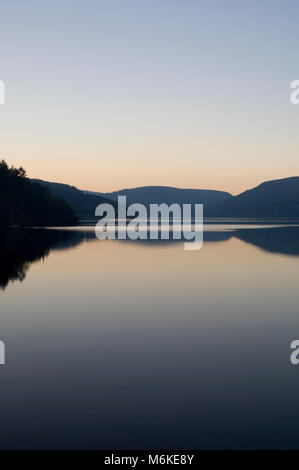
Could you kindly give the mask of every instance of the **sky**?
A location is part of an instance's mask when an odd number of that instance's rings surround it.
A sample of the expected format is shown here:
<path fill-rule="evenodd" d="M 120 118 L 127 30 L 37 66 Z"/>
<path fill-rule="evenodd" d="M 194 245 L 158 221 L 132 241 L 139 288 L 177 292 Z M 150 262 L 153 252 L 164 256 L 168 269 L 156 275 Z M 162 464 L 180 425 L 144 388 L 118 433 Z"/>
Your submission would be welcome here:
<path fill-rule="evenodd" d="M 83 189 L 106 192 L 124 188 L 148 185 L 165 185 L 181 187 L 224 190 L 237 194 L 266 180 L 298 175 L 298 140 L 299 106 L 290 104 L 291 82 L 299 78 L 298 54 L 299 36 L 298 20 L 299 4 L 298 0 L 204 0 L 9 0 L 0 0 L 0 78 L 6 85 L 6 105 L 0 105 L 0 157 L 17 166 L 23 166 L 31 177 L 71 184 Z"/>

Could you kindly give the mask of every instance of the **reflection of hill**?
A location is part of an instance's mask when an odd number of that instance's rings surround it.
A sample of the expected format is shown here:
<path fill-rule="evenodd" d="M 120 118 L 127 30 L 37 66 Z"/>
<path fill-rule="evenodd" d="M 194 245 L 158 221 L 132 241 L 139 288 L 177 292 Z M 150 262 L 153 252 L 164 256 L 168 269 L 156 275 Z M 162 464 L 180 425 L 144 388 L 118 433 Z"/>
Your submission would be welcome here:
<path fill-rule="evenodd" d="M 181 240 L 173 239 L 172 232 L 169 232 L 169 239 L 161 239 L 161 237 L 156 240 L 149 238 L 145 240 L 139 239 L 135 240 L 131 240 L 128 238 L 125 240 L 119 240 L 122 242 L 128 242 L 137 243 L 150 246 L 158 246 L 171 244 L 178 243 L 186 242 L 190 241 L 186 239 Z M 232 233 L 228 231 L 205 231 L 203 237 L 204 243 L 209 242 L 219 242 L 228 240 L 232 237 Z"/>
<path fill-rule="evenodd" d="M 217 242 L 221 242 L 226 241 L 234 237 L 260 248 L 266 251 L 279 254 L 299 255 L 299 227 L 295 226 L 286 226 L 284 227 L 262 228 L 247 228 L 224 230 L 210 230 L 204 232 L 204 243 Z M 157 246 L 183 242 L 185 240 L 173 240 L 170 235 L 170 240 L 140 240 L 132 241 L 132 243 L 138 243 L 145 244 L 149 246 Z M 124 240 L 125 242 L 131 240 Z"/>
<path fill-rule="evenodd" d="M 30 264 L 46 257 L 52 248 L 59 248 L 64 249 L 68 246 L 74 246 L 84 240 L 84 233 L 63 230 L 21 229 L 2 229 L 0 232 L 0 288 L 4 289 L 10 281 L 18 280 L 23 281 L 29 268 Z"/>
<path fill-rule="evenodd" d="M 0 231 L 0 288 L 5 289 L 9 282 L 16 280 L 23 281 L 31 263 L 35 262 L 48 256 L 51 250 L 66 250 L 80 244 L 85 241 L 92 240 L 97 241 L 93 230 L 74 230 L 20 229 L 6 229 Z M 299 226 L 292 226 L 290 227 L 258 228 L 245 228 L 229 230 L 211 230 L 204 232 L 204 243 L 214 243 L 226 241 L 234 237 L 260 248 L 268 252 L 288 255 L 299 256 Z M 140 240 L 132 241 L 128 239 L 123 242 L 138 243 L 151 247 L 183 242 L 185 240 Z"/>
<path fill-rule="evenodd" d="M 299 227 L 295 226 L 296 227 L 281 227 L 269 228 L 247 229 L 240 229 L 233 232 L 234 236 L 246 242 L 256 246 L 268 252 L 292 255 L 299 255 Z"/>

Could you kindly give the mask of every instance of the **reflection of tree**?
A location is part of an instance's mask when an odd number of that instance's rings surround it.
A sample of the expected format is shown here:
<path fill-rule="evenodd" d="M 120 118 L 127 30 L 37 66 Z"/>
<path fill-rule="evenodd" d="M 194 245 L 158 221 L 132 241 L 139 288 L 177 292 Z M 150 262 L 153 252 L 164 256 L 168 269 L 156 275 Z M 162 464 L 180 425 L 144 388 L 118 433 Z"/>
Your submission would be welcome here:
<path fill-rule="evenodd" d="M 43 259 L 49 254 L 50 250 L 57 247 L 62 249 L 70 247 L 82 242 L 85 238 L 84 233 L 65 230 L 21 229 L 1 229 L 0 234 L 0 288 L 5 289 L 9 282 L 14 280 L 23 281 L 31 264 L 36 261 Z"/>
<path fill-rule="evenodd" d="M 64 250 L 69 249 L 85 241 L 98 241 L 93 230 L 85 230 L 80 230 L 14 229 L 0 229 L 0 288 L 5 289 L 9 282 L 13 282 L 14 280 L 23 281 L 25 278 L 29 268 L 32 263 L 48 256 L 51 250 Z M 262 249 L 269 252 L 299 256 L 299 227 L 295 226 L 291 227 L 257 228 L 234 229 L 227 231 L 215 231 L 211 230 L 204 233 L 204 243 L 214 243 L 226 241 L 233 237 L 237 238 Z M 146 245 L 149 249 L 162 244 L 181 243 L 177 240 L 138 240 L 134 241 L 128 240 L 121 242 L 140 243 Z"/>

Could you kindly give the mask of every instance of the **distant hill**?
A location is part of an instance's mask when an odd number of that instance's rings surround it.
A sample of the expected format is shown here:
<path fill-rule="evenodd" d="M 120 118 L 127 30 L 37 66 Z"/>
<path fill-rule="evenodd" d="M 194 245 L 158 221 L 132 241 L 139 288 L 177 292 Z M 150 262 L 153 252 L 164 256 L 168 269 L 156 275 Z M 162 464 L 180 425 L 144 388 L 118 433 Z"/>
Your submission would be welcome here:
<path fill-rule="evenodd" d="M 47 188 L 51 194 L 69 204 L 80 218 L 90 218 L 94 217 L 95 208 L 102 203 L 111 203 L 117 208 L 117 197 L 126 195 L 127 199 L 127 205 L 134 203 L 141 203 L 147 206 L 152 203 L 158 204 L 165 203 L 169 205 L 173 203 L 190 204 L 200 203 L 204 204 L 204 216 L 209 217 L 231 217 L 276 218 L 283 217 L 288 218 L 299 217 L 299 177 L 292 177 L 283 179 L 265 182 L 254 188 L 246 191 L 237 196 L 233 197 L 230 193 L 216 190 L 185 189 L 163 186 L 147 186 L 121 190 L 109 193 L 99 193 L 80 190 L 75 187 L 64 184 L 48 182 L 40 180 L 32 180 Z"/>
<path fill-rule="evenodd" d="M 73 225 L 77 223 L 77 219 L 76 215 L 69 205 L 53 196 L 46 188 L 36 183 L 32 182 L 26 176 L 26 171 L 22 168 L 9 167 L 3 159 L 0 163 L 0 225 L 4 226 L 11 225 L 20 225 L 27 226 L 32 225 L 36 226 Z"/>
<path fill-rule="evenodd" d="M 265 182 L 254 188 L 246 191 L 228 200 L 217 203 L 208 209 L 207 215 L 217 217 L 294 217 L 299 217 L 299 177 L 292 177 L 288 178 Z"/>
<path fill-rule="evenodd" d="M 134 203 L 141 203 L 147 206 L 152 203 L 155 204 L 163 203 L 170 204 L 174 203 L 185 204 L 190 204 L 201 203 L 207 206 L 223 201 L 231 199 L 232 195 L 226 192 L 214 190 L 188 189 L 185 189 L 163 186 L 146 186 L 144 187 L 140 187 L 122 190 L 109 193 L 99 193 L 85 192 L 90 195 L 95 194 L 100 195 L 116 201 L 118 196 L 127 196 L 127 205 Z"/>
<path fill-rule="evenodd" d="M 107 203 L 115 205 L 115 203 L 109 199 L 100 195 L 91 193 L 87 193 L 80 190 L 73 186 L 68 185 L 59 183 L 51 182 L 36 179 L 31 181 L 33 181 L 40 184 L 48 189 L 52 195 L 61 199 L 71 206 L 76 213 L 78 217 L 82 218 L 95 216 L 95 210 L 98 205 L 102 203 Z"/>

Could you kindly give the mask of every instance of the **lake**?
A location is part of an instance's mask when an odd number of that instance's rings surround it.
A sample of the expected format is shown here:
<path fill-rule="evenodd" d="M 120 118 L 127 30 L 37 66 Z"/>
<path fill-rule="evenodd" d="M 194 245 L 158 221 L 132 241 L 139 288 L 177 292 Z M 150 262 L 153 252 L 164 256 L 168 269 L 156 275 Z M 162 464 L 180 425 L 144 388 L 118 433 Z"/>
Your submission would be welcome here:
<path fill-rule="evenodd" d="M 185 251 L 181 241 L 138 241 L 98 240 L 90 226 L 67 229 L 13 229 L 0 232 L 0 305 L 1 317 L 0 340 L 5 342 L 6 364 L 0 366 L 0 449 L 299 449 L 299 367 L 290 364 L 290 342 L 299 338 L 299 227 L 249 224 L 213 224 L 205 227 L 203 248 L 198 251 Z"/>

